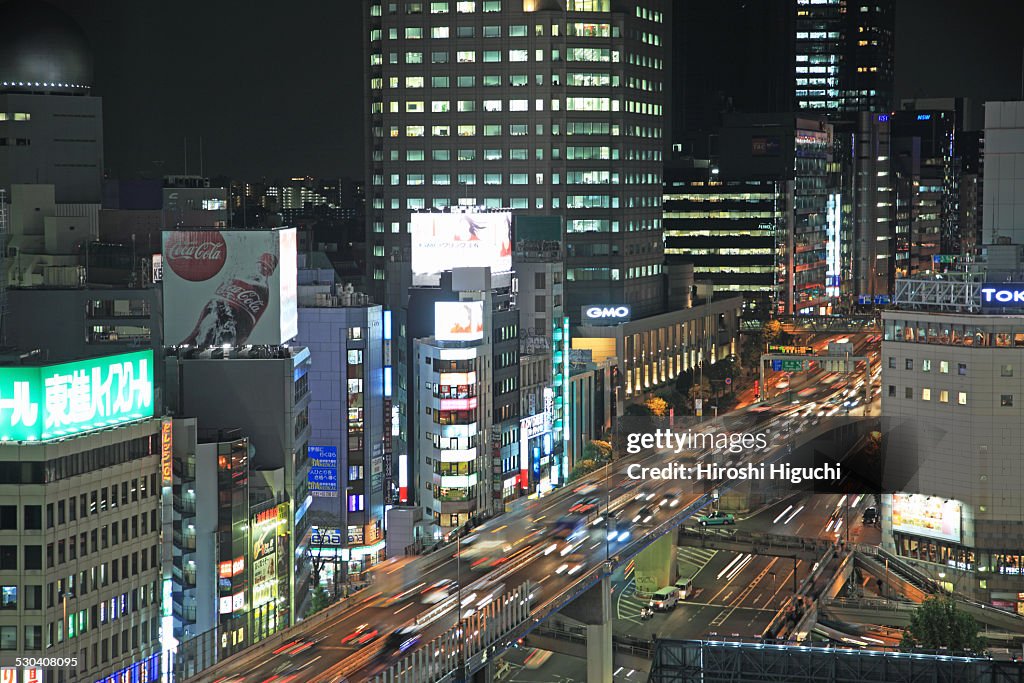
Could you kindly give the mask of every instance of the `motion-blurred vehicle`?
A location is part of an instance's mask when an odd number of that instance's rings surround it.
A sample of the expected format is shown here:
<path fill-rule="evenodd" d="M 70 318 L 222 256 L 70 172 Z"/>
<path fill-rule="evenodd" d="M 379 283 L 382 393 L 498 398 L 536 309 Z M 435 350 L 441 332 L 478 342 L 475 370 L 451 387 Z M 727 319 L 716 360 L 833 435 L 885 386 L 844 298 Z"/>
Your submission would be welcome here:
<path fill-rule="evenodd" d="M 360 625 L 353 631 L 345 636 L 341 640 L 341 645 L 347 645 L 354 644 L 363 645 L 370 642 L 375 639 L 380 635 L 380 630 L 365 623 Z"/>
<path fill-rule="evenodd" d="M 875 525 L 879 519 L 878 510 L 874 507 L 867 507 L 862 514 L 862 521 L 865 526 Z"/>
<path fill-rule="evenodd" d="M 376 654 L 375 659 L 379 662 L 384 662 L 396 659 L 413 647 L 421 640 L 421 628 L 417 626 L 406 626 L 396 629 L 387 635 L 384 646 Z"/>
<path fill-rule="evenodd" d="M 380 601 L 380 606 L 385 607 L 391 607 L 413 598 L 418 594 L 423 585 L 422 583 L 411 588 L 394 594 L 385 598 Z"/>
<path fill-rule="evenodd" d="M 421 602 L 428 605 L 436 604 L 448 598 L 457 587 L 456 581 L 451 579 L 442 579 L 429 586 L 421 592 L 422 597 Z"/>
<path fill-rule="evenodd" d="M 580 571 L 585 568 L 586 559 L 585 555 L 578 553 L 574 553 L 565 557 L 564 561 L 556 570 L 556 574 L 565 574 L 572 576 L 576 574 Z"/>
<path fill-rule="evenodd" d="M 572 513 L 583 514 L 587 514 L 596 510 L 600 502 L 599 499 L 592 497 L 588 497 L 580 500 L 572 506 L 569 510 Z"/>
<path fill-rule="evenodd" d="M 640 488 L 635 496 L 634 500 L 643 501 L 648 501 L 652 500 L 656 496 L 652 486 L 645 485 Z"/>
<path fill-rule="evenodd" d="M 645 507 L 640 509 L 638 513 L 632 518 L 632 523 L 637 524 L 647 524 L 653 519 L 654 513 L 651 508 Z"/>
<path fill-rule="evenodd" d="M 664 493 L 659 503 L 659 507 L 665 507 L 674 508 L 678 506 L 679 504 L 678 494 L 674 492 Z"/>
<path fill-rule="evenodd" d="M 735 525 L 735 518 L 733 514 L 719 511 L 714 511 L 706 515 L 699 516 L 698 519 L 699 524 L 703 526 L 728 525 Z"/>

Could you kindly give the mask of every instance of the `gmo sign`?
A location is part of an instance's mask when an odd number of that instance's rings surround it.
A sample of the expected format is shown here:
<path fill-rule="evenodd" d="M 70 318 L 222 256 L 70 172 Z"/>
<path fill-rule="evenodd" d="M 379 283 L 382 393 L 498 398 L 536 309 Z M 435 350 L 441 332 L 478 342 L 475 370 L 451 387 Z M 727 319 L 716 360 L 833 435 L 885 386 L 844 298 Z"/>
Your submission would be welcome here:
<path fill-rule="evenodd" d="M 615 324 L 629 321 L 631 316 L 631 308 L 626 305 L 592 305 L 582 307 L 582 319 L 584 323 L 597 324 Z"/>
<path fill-rule="evenodd" d="M 1004 306 L 1024 306 L 1024 283 L 1016 282 L 1005 282 L 1001 283 L 985 283 L 981 289 L 981 301 L 983 306 L 993 307 Z"/>

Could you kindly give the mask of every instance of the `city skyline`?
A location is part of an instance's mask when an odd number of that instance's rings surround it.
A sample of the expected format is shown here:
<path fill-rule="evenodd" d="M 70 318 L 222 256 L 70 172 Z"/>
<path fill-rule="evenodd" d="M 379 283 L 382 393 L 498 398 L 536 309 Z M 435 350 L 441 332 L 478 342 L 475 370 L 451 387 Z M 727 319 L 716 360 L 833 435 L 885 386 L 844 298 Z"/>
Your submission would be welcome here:
<path fill-rule="evenodd" d="M 299 4 L 265 22 L 273 4 L 258 3 L 241 12 L 227 6 L 189 1 L 168 5 L 147 6 L 122 0 L 106 0 L 85 5 L 69 0 L 52 0 L 81 25 L 95 52 L 95 93 L 103 97 L 107 126 L 122 133 L 109 138 L 106 166 L 114 178 L 151 177 L 184 172 L 186 137 L 190 172 L 199 171 L 199 137 L 203 137 L 204 174 L 250 180 L 310 175 L 317 177 L 363 177 L 362 72 L 347 65 L 361 63 L 363 35 L 359 3 Z M 1024 21 L 1024 5 L 994 0 L 967 5 L 954 1 L 905 0 L 896 4 L 896 98 L 970 96 L 977 101 L 1011 99 L 1020 95 L 1023 37 L 1013 29 Z M 710 69 L 722 55 L 709 55 Z M 253 105 L 266 111 L 262 116 L 252 114 Z M 193 16 L 208 17 L 196 26 Z"/>

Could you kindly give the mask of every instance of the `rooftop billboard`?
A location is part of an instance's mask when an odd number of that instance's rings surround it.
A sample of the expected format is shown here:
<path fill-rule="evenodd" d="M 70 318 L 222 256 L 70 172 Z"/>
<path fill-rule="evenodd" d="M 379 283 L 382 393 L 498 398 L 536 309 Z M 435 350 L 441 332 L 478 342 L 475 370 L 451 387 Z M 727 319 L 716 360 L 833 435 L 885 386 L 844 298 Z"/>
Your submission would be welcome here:
<path fill-rule="evenodd" d="M 273 230 L 200 230 L 163 232 L 164 342 L 170 346 L 186 345 L 204 348 L 212 346 L 279 345 L 297 336 L 297 262 L 295 229 Z"/>
<path fill-rule="evenodd" d="M 0 441 L 45 441 L 71 436 L 154 416 L 153 351 L 147 350 L 46 366 L 0 367 Z"/>
<path fill-rule="evenodd" d="M 411 255 L 414 284 L 429 284 L 434 276 L 457 267 L 489 267 L 492 273 L 507 272 L 512 269 L 511 213 L 506 212 L 488 213 L 412 213 L 411 232 Z"/>

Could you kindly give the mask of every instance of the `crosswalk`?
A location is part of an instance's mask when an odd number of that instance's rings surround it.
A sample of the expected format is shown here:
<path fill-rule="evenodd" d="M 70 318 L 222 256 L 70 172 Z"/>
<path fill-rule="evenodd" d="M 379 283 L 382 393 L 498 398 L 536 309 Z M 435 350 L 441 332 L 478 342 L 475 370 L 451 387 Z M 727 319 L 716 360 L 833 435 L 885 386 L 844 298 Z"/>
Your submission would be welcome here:
<path fill-rule="evenodd" d="M 677 550 L 678 574 L 680 578 L 693 579 L 714 557 L 719 551 L 712 549 L 679 546 Z M 616 599 L 616 608 L 617 618 L 626 620 L 638 624 L 642 623 L 640 616 L 642 610 L 647 607 L 649 600 L 639 598 L 636 594 L 635 577 L 630 573 L 627 577 L 627 583 Z"/>
<path fill-rule="evenodd" d="M 680 578 L 686 578 L 691 579 L 711 561 L 718 551 L 713 549 L 693 547 L 681 546 L 677 548 L 677 558 Z"/>

